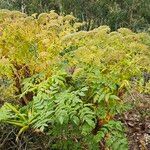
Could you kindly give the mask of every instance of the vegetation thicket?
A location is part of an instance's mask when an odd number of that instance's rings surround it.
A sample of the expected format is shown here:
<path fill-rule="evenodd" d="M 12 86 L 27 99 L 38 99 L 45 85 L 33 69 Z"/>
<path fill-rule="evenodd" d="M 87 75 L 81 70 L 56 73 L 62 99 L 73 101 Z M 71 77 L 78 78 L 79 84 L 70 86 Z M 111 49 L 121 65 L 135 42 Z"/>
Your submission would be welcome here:
<path fill-rule="evenodd" d="M 24 12 L 28 14 L 48 12 L 50 10 L 54 10 L 59 14 L 68 14 L 73 13 L 74 16 L 78 18 L 81 22 L 85 21 L 87 23 L 84 27 L 85 30 L 89 30 L 99 26 L 102 25 L 108 25 L 112 30 L 116 30 L 121 27 L 125 27 L 131 29 L 135 31 L 140 31 L 147 30 L 150 26 L 150 12 L 149 14 L 150 6 L 150 1 L 148 0 L 122 0 L 124 1 L 118 0 L 0 0 L 0 8 L 2 9 L 17 10 Z"/>
<path fill-rule="evenodd" d="M 124 127 L 121 122 L 116 120 L 115 116 L 124 112 L 131 107 L 125 98 L 132 88 L 143 93 L 150 93 L 150 82 L 145 81 L 142 74 L 150 72 L 150 35 L 147 33 L 135 33 L 125 27 L 112 32 L 108 26 L 101 26 L 89 31 L 79 31 L 84 24 L 76 21 L 78 20 L 71 15 L 59 15 L 53 11 L 49 13 L 34 14 L 30 16 L 20 12 L 16 11 L 1 10 L 0 14 L 0 103 L 3 105 L 0 109 L 0 119 L 1 123 L 10 124 L 14 126 L 18 126 L 20 130 L 17 136 L 17 141 L 22 133 L 30 129 L 36 132 L 40 132 L 47 135 L 51 138 L 49 148 L 56 149 L 98 149 L 103 146 L 110 149 L 115 150 L 119 149 L 124 150 L 129 149 Z"/>

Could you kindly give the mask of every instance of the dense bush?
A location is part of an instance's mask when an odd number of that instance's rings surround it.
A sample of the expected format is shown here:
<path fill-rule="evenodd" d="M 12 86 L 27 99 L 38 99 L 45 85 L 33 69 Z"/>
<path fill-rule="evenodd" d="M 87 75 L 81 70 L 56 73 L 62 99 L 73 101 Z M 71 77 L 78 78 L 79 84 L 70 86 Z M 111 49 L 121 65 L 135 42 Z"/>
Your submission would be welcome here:
<path fill-rule="evenodd" d="M 147 30 L 150 25 L 150 12 L 149 14 L 150 6 L 150 1 L 148 0 L 122 0 L 124 1 L 116 0 L 0 0 L 0 8 L 3 9 L 18 10 L 29 14 L 36 13 L 48 12 L 50 10 L 54 10 L 58 13 L 63 14 L 69 14 L 71 13 L 81 21 L 86 21 L 86 23 L 84 27 L 85 30 L 88 30 L 97 27 L 101 25 L 109 25 L 112 30 L 116 30 L 121 27 L 126 27 L 136 31 Z"/>
<path fill-rule="evenodd" d="M 70 15 L 64 16 L 60 16 L 54 12 L 40 14 L 38 17 L 35 13 L 31 16 L 15 11 L 1 10 L 0 13 L 0 73 L 1 103 L 4 103 L 0 110 L 0 121 L 7 124 L 11 124 L 20 128 L 17 138 L 18 139 L 22 133 L 29 129 L 49 135 L 51 138 L 51 149 L 98 149 L 104 147 L 114 150 L 121 149 L 128 149 L 128 145 L 124 128 L 121 122 L 114 119 L 114 116 L 123 112 L 131 107 L 126 103 L 124 97 L 129 91 L 132 86 L 141 92 L 149 92 L 150 88 L 150 84 L 146 82 L 142 77 L 143 72 L 150 72 L 150 36 L 145 33 L 134 33 L 130 30 L 125 28 L 121 28 L 114 32 L 111 32 L 109 26 L 101 26 L 90 31 L 77 31 L 83 24 L 75 21 L 77 19 Z"/>

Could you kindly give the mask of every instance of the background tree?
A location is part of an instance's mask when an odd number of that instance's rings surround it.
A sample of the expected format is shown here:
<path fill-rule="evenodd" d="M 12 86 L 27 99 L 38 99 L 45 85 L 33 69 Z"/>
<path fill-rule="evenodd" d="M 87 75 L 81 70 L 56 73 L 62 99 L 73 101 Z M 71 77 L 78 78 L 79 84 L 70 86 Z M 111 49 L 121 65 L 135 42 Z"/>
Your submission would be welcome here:
<path fill-rule="evenodd" d="M 69 14 L 71 13 L 81 21 L 85 21 L 86 23 L 85 29 L 88 30 L 101 25 L 109 25 L 113 31 L 121 27 L 127 27 L 133 30 L 147 30 L 150 25 L 150 12 L 149 14 L 150 6 L 150 1 L 148 0 L 123 0 L 125 1 L 117 0 L 1 0 L 0 3 L 0 8 L 11 9 L 19 10 L 23 12 L 25 12 L 29 14 L 36 13 L 47 12 L 51 10 L 55 10 L 58 13 Z"/>

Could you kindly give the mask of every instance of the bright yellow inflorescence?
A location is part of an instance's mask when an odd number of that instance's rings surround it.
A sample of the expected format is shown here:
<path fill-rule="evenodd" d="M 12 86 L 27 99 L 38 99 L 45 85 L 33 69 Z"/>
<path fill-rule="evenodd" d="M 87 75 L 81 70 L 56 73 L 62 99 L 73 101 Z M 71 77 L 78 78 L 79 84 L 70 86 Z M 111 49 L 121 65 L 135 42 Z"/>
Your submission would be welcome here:
<path fill-rule="evenodd" d="M 4 89 L 7 91 L 15 91 L 15 80 L 18 76 L 20 82 L 25 78 L 30 77 L 35 74 L 43 72 L 47 77 L 52 75 L 55 70 L 60 69 L 61 64 L 66 63 L 66 69 L 69 67 L 75 66 L 74 74 L 77 75 L 84 73 L 84 69 L 91 66 L 97 68 L 106 76 L 115 80 L 121 84 L 121 81 L 126 80 L 132 77 L 140 74 L 144 71 L 150 72 L 150 36 L 145 33 L 134 33 L 130 30 L 125 28 L 118 29 L 118 31 L 110 32 L 110 28 L 107 26 L 102 26 L 91 31 L 78 31 L 79 27 L 82 26 L 82 23 L 78 23 L 72 15 L 61 16 L 52 11 L 49 13 L 43 13 L 38 16 L 34 14 L 30 16 L 16 11 L 0 10 L 0 80 L 6 79 L 11 81 L 9 87 Z"/>

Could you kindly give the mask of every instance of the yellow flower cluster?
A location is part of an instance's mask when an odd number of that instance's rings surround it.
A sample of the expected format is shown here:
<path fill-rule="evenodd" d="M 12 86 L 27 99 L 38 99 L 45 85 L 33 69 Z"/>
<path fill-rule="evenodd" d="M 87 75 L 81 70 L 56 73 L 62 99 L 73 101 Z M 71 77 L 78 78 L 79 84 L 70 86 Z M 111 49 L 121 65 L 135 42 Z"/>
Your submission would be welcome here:
<path fill-rule="evenodd" d="M 0 80 L 3 80 L 4 77 L 11 77 L 11 80 L 15 81 L 16 76 L 13 75 L 17 73 L 22 82 L 22 80 L 27 77 L 30 77 L 35 74 L 43 72 L 46 76 L 50 76 L 56 68 L 62 67 L 64 62 L 66 62 L 66 67 L 76 66 L 75 72 L 79 72 L 86 66 L 91 66 L 99 68 L 99 70 L 107 76 L 111 78 L 114 76 L 118 79 L 118 83 L 120 79 L 127 79 L 131 77 L 141 73 L 142 70 L 150 71 L 150 36 L 145 33 L 134 33 L 130 30 L 125 28 L 117 29 L 119 31 L 111 32 L 109 26 L 102 26 L 90 31 L 78 31 L 78 28 L 83 24 L 76 22 L 76 17 L 75 19 L 72 15 L 62 16 L 59 15 L 53 11 L 47 13 L 43 13 L 38 16 L 35 14 L 28 16 L 26 14 L 16 11 L 0 10 Z"/>

